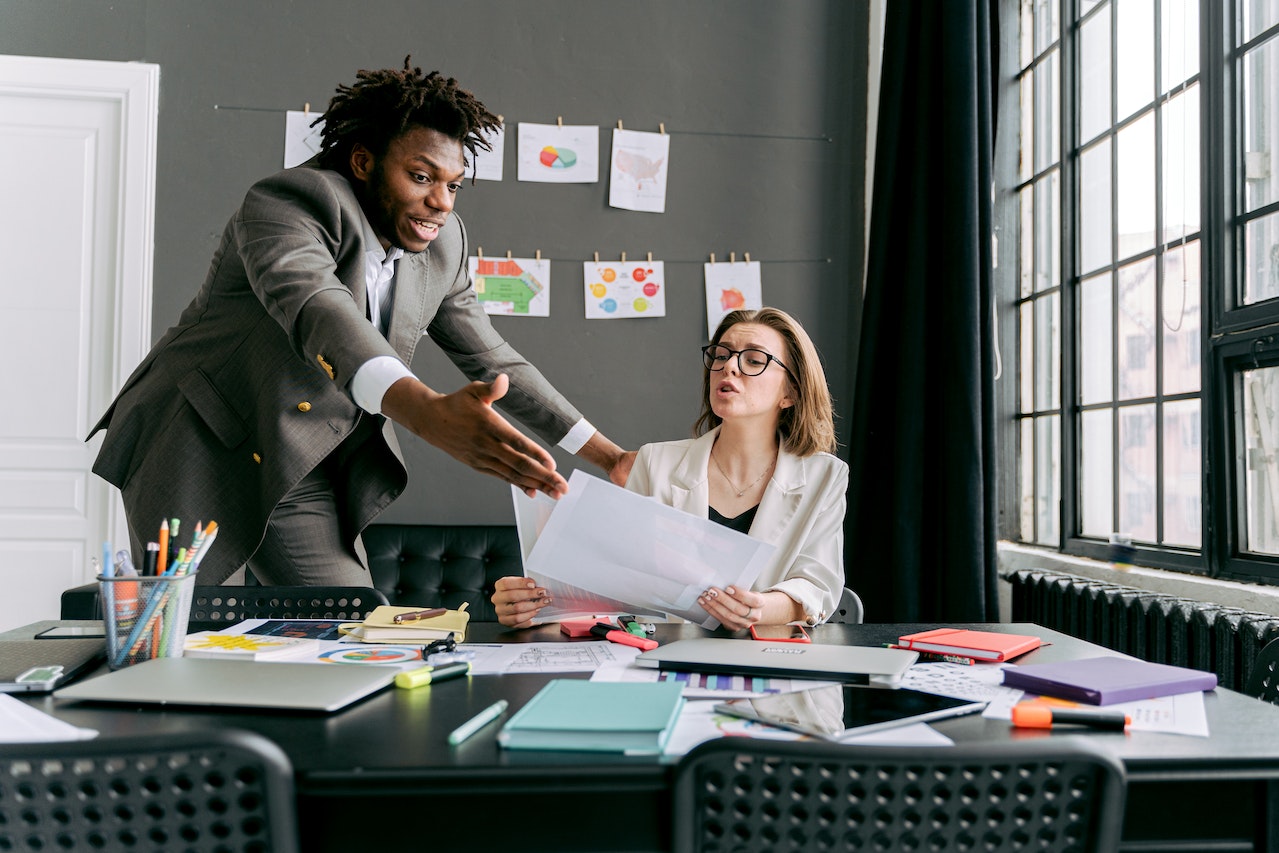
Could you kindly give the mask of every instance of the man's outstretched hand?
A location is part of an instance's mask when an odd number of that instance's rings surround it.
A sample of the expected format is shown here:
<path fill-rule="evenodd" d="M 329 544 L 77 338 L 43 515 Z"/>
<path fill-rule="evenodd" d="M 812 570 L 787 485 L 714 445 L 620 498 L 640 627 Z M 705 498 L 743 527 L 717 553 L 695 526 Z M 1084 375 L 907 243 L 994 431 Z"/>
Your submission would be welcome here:
<path fill-rule="evenodd" d="M 504 373 L 489 383 L 475 381 L 450 394 L 440 394 L 414 378 L 407 377 L 394 383 L 383 398 L 383 413 L 424 440 L 478 471 L 495 476 L 518 487 L 531 497 L 539 490 L 556 499 L 568 491 L 567 481 L 555 471 L 555 461 L 546 450 L 513 427 L 492 405 L 507 393 L 510 379 Z"/>

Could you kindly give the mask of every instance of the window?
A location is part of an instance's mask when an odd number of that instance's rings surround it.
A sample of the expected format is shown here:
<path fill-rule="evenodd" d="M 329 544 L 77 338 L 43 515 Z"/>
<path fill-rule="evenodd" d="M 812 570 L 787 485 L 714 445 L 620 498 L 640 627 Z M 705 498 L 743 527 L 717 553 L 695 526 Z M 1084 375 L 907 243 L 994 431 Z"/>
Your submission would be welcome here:
<path fill-rule="evenodd" d="M 1016 465 L 1015 494 L 1006 498 L 1005 537 L 1105 559 L 1114 540 L 1133 543 L 1139 563 L 1221 576 L 1279 581 L 1279 174 L 1279 0 L 1004 0 L 1000 25 L 1014 30 L 1018 50 L 1014 97 L 1018 113 L 1015 167 L 998 167 L 1001 233 L 1015 233 L 1016 262 L 996 270 L 1016 325 L 1016 398 L 1001 440 L 1001 464 Z"/>

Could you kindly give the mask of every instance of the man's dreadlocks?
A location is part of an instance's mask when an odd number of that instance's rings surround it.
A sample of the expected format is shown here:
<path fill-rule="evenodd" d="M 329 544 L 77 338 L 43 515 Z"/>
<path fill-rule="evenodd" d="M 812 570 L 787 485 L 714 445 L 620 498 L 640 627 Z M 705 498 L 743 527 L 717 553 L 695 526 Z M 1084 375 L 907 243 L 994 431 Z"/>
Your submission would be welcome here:
<path fill-rule="evenodd" d="M 424 76 L 421 69 L 410 65 L 410 57 L 406 57 L 403 70 L 359 70 L 354 85 L 340 85 L 322 119 L 324 123 L 320 159 L 322 166 L 348 174 L 351 149 L 358 142 L 379 158 L 386 153 L 391 141 L 415 126 L 422 126 L 439 132 L 462 143 L 470 155 L 469 164 L 479 149 L 488 151 L 491 147 L 482 134 L 500 128 L 501 121 L 468 91 L 461 89 L 454 78 L 445 78 L 436 70 Z"/>

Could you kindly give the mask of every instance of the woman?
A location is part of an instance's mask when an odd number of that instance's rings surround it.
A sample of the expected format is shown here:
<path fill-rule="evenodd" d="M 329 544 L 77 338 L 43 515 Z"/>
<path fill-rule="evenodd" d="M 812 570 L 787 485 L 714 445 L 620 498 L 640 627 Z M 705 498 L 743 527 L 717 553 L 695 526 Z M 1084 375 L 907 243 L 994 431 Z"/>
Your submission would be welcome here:
<path fill-rule="evenodd" d="M 776 545 L 774 558 L 759 575 L 755 590 L 708 588 L 697 601 L 729 630 L 742 630 L 753 624 L 822 623 L 834 611 L 843 589 L 843 525 L 848 466 L 832 455 L 836 446 L 831 399 L 817 352 L 799 323 L 779 309 L 734 310 L 723 319 L 703 354 L 705 366 L 703 408 L 694 428 L 697 438 L 642 446 L 627 481 L 627 488 Z M 548 600 L 545 590 L 526 577 L 499 579 L 492 597 L 500 622 L 511 627 L 528 627 Z"/>

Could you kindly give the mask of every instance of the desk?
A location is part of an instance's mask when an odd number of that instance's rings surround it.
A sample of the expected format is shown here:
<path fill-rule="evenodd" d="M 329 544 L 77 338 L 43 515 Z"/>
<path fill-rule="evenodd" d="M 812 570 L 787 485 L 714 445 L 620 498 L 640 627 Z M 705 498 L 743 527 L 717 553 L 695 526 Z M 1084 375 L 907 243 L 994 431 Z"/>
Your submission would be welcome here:
<path fill-rule="evenodd" d="M 674 771 L 673 760 L 564 753 L 506 752 L 496 747 L 494 725 L 455 749 L 446 744 L 447 733 L 498 698 L 509 699 L 512 714 L 548 680 L 549 675 L 475 676 L 413 691 L 387 690 L 334 715 L 317 716 L 251 711 L 151 710 L 72 703 L 45 696 L 28 701 L 62 720 L 110 735 L 229 726 L 260 732 L 283 746 L 297 773 L 302 849 L 309 851 L 365 849 L 413 837 L 437 849 L 499 849 L 624 851 L 669 850 L 669 791 Z M 1139 733 L 1090 732 L 1085 736 L 1113 751 L 1124 762 L 1129 778 L 1129 802 L 1124 834 L 1126 850 L 1279 850 L 1279 708 L 1222 688 L 1205 695 L 1211 738 Z M 1018 662 L 1046 662 L 1108 653 L 1101 647 L 1031 624 L 955 626 L 1039 635 L 1048 643 Z M 825 625 L 812 630 L 814 642 L 880 645 L 928 624 Z M 975 715 L 940 721 L 934 726 L 958 742 L 995 741 L 1052 734 L 1011 731 L 1009 724 Z M 472 623 L 468 642 L 543 642 L 563 639 L 555 625 L 514 633 L 495 623 Z M 664 642 L 705 634 L 695 625 L 662 625 L 657 636 Z M 25 637 L 53 622 L 19 628 Z"/>

